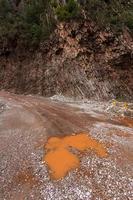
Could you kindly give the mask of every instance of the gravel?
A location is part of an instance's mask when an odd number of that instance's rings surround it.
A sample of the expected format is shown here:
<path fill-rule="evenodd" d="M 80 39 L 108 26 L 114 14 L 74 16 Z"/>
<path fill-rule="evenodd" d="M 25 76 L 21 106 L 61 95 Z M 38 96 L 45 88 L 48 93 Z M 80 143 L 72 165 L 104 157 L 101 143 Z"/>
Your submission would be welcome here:
<path fill-rule="evenodd" d="M 90 102 L 92 103 L 78 102 L 78 104 L 70 102 L 57 101 L 43 98 L 28 96 L 20 96 L 8 94 L 0 94 L 1 101 L 6 104 L 7 108 L 10 104 L 10 109 L 7 109 L 0 117 L 0 186 L 0 200 L 56 200 L 133 200 L 133 134 L 133 128 L 115 123 L 114 124 L 107 119 L 111 116 L 104 112 L 103 103 Z M 80 159 L 80 167 L 74 171 L 70 171 L 64 178 L 56 181 L 51 180 L 49 174 L 49 170 L 46 164 L 41 161 L 45 153 L 44 146 L 48 138 L 55 132 L 56 136 L 63 135 L 63 133 L 72 134 L 71 130 L 75 130 L 75 133 L 80 130 L 85 131 L 90 135 L 105 144 L 109 155 L 107 158 L 100 158 L 93 152 L 89 150 L 81 154 L 82 153 L 77 152 Z M 62 126 L 58 125 L 61 120 Z M 66 127 L 72 125 L 71 129 Z M 83 124 L 81 122 L 83 118 Z"/>

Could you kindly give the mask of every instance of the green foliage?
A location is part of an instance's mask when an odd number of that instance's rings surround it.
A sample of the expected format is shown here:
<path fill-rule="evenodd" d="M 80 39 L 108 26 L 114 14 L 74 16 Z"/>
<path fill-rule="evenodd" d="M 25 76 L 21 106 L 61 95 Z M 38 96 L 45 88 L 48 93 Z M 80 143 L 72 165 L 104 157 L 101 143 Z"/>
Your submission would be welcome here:
<path fill-rule="evenodd" d="M 12 10 L 11 6 L 8 1 L 9 0 L 0 0 L 0 39 L 5 40 L 8 38 L 10 38 L 14 36 L 16 34 L 14 33 L 18 31 L 16 30 L 15 29 L 15 20 Z"/>
<path fill-rule="evenodd" d="M 87 16 L 91 18 L 95 21 L 100 25 L 103 26 L 110 26 L 116 29 L 120 30 L 125 26 L 126 26 L 132 30 L 133 30 L 133 1 L 131 0 L 112 0 L 108 1 L 100 0 L 87 0 L 85 7 L 86 13 L 89 15 Z"/>
<path fill-rule="evenodd" d="M 56 14 L 59 20 L 63 21 L 73 19 L 78 18 L 80 13 L 80 9 L 78 3 L 74 0 L 68 0 L 68 2 L 64 5 L 58 5 L 55 9 Z"/>
<path fill-rule="evenodd" d="M 43 6 L 43 1 L 41 0 L 35 1 L 37 0 L 34 0 L 25 5 L 25 8 L 23 12 L 24 18 L 26 22 L 30 24 L 30 23 L 33 24 L 40 24 L 40 17 L 43 13 L 45 8 L 45 6 Z"/>
<path fill-rule="evenodd" d="M 57 8 L 58 6 L 58 4 L 56 0 L 51 0 L 51 5 L 53 8 Z"/>
<path fill-rule="evenodd" d="M 128 11 L 130 10 L 127 11 L 127 9 L 123 14 L 123 19 L 124 23 L 129 29 L 133 31 L 133 8 L 132 10 Z"/>
<path fill-rule="evenodd" d="M 30 0 L 25 3 L 23 8 L 21 10 L 17 11 L 13 10 L 13 9 L 8 0 L 0 0 L 0 40 L 4 40 L 6 39 L 10 40 L 10 37 L 23 41 L 25 44 L 31 46 L 31 45 L 35 46 L 39 44 L 42 39 L 46 39 L 50 34 L 54 26 L 54 19 L 52 15 L 52 11 L 48 0 L 41 0 L 35 1 L 37 0 Z"/>
<path fill-rule="evenodd" d="M 39 45 L 40 41 L 48 38 L 52 31 L 55 26 L 56 18 L 60 21 L 67 21 L 73 19 L 79 19 L 83 17 L 80 11 L 85 10 L 86 18 L 90 18 L 94 20 L 99 25 L 103 27 L 109 26 L 121 31 L 123 27 L 126 26 L 133 32 L 133 1 L 131 0 L 71 0 L 61 1 L 57 0 L 23 0 L 24 4 L 22 7 L 17 10 L 12 6 L 11 1 L 7 0 L 0 0 L 0 41 L 6 41 L 12 39 L 18 40 L 25 44 L 29 46 L 33 45 L 34 46 Z M 82 3 L 82 5 L 79 4 Z"/>
<path fill-rule="evenodd" d="M 9 0 L 0 0 L 0 19 L 6 18 L 7 16 L 11 11 L 11 7 L 8 1 Z"/>

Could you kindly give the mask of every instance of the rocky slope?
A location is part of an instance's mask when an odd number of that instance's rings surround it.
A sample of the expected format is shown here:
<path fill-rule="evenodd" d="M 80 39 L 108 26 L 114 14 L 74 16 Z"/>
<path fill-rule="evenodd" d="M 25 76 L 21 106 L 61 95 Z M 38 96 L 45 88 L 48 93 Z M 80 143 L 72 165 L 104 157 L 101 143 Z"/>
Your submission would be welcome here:
<path fill-rule="evenodd" d="M 0 53 L 0 89 L 11 91 L 16 93 L 39 94 L 46 96 L 50 96 L 56 94 L 62 94 L 68 96 L 73 96 L 85 98 L 105 99 L 116 98 L 124 100 L 126 99 L 131 100 L 133 95 L 133 83 L 132 79 L 133 75 L 133 40 L 126 29 L 123 34 L 118 37 L 109 30 L 101 30 L 93 23 L 89 21 L 85 21 L 81 22 L 60 23 L 54 33 L 51 37 L 50 40 L 41 44 L 39 50 L 34 53 L 27 51 L 23 52 L 22 50 L 18 50 L 17 45 L 11 46 L 11 48 L 1 48 Z"/>

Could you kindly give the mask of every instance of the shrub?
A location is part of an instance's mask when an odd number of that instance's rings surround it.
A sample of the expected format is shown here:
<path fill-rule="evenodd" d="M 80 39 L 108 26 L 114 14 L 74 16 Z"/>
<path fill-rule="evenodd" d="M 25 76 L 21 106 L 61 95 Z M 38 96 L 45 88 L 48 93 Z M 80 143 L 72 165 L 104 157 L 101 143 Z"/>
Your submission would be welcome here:
<path fill-rule="evenodd" d="M 58 5 L 55 9 L 56 14 L 59 20 L 63 21 L 73 19 L 78 18 L 80 13 L 80 8 L 78 4 L 75 0 L 68 0 L 68 2 L 64 5 Z"/>
<path fill-rule="evenodd" d="M 7 17 L 8 15 L 11 11 L 11 7 L 8 0 L 0 0 L 0 19 L 8 18 Z"/>
<path fill-rule="evenodd" d="M 54 25 L 54 20 L 52 14 L 52 10 L 51 8 L 48 0 L 37 0 L 39 1 L 34 0 L 30 0 L 25 2 L 24 6 L 21 10 L 15 11 L 13 9 L 8 0 L 0 0 L 0 40 L 3 40 L 4 38 L 9 39 L 11 35 L 16 39 L 21 40 L 23 40 L 25 44 L 30 45 L 35 45 L 33 46 L 40 45 L 39 44 L 42 39 L 46 39 L 49 36 Z"/>
<path fill-rule="evenodd" d="M 104 27 L 109 26 L 114 28 L 117 30 L 121 30 L 125 25 L 133 31 L 133 1 L 131 0 L 71 0 L 66 0 L 64 5 L 64 0 L 60 1 L 54 0 L 23 0 L 24 4 L 22 8 L 17 11 L 11 3 L 11 0 L 0 0 L 0 42 L 10 40 L 10 38 L 23 41 L 25 44 L 34 46 L 39 45 L 40 41 L 48 38 L 55 26 L 55 14 L 59 21 L 67 21 L 73 19 L 81 19 L 82 15 L 81 9 L 85 9 L 86 17 L 93 19 L 99 26 Z"/>
<path fill-rule="evenodd" d="M 123 14 L 123 19 L 126 26 L 133 32 L 133 10 L 129 11 L 125 11 Z"/>
<path fill-rule="evenodd" d="M 119 30 L 123 28 L 124 26 L 128 26 L 128 28 L 133 29 L 133 4 L 132 0 L 127 0 L 129 1 L 123 0 L 86 0 L 85 8 L 87 15 L 95 21 L 100 25 L 106 27 L 104 26 L 109 26 Z"/>
<path fill-rule="evenodd" d="M 32 0 L 34 1 L 31 1 L 27 4 L 26 4 L 22 14 L 23 14 L 25 22 L 29 23 L 30 24 L 34 24 L 32 23 L 39 24 L 40 24 L 40 16 L 44 13 L 45 7 L 43 4 L 43 1 L 41 0 L 35 1 L 37 0 Z"/>

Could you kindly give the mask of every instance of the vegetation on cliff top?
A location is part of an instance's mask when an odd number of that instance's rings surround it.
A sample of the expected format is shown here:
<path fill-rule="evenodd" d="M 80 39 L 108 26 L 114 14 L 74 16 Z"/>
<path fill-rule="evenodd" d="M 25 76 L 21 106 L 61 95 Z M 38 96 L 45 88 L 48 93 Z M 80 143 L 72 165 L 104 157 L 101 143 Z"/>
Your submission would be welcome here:
<path fill-rule="evenodd" d="M 133 31 L 133 4 L 132 0 L 50 0 L 0 0 L 0 41 L 7 43 L 13 41 L 14 44 L 17 41 L 21 42 L 27 46 L 34 46 L 39 45 L 40 41 L 44 40 L 49 37 L 50 34 L 54 28 L 58 21 L 66 21 L 74 19 L 78 20 L 82 18 L 90 18 L 96 22 L 99 26 L 106 27 L 106 26 L 114 28 L 117 30 L 122 30 L 125 26 L 129 28 L 129 30 Z"/>
<path fill-rule="evenodd" d="M 0 39 L 3 41 L 7 41 L 7 40 L 14 43 L 19 40 L 19 44 L 21 42 L 26 45 L 34 46 L 38 45 L 40 41 L 46 39 L 50 34 L 54 26 L 54 17 L 52 14 L 52 8 L 49 3 L 49 0 L 40 0 L 24 1 L 24 2 L 17 5 L 18 4 L 12 3 L 18 1 L 0 0 Z"/>

